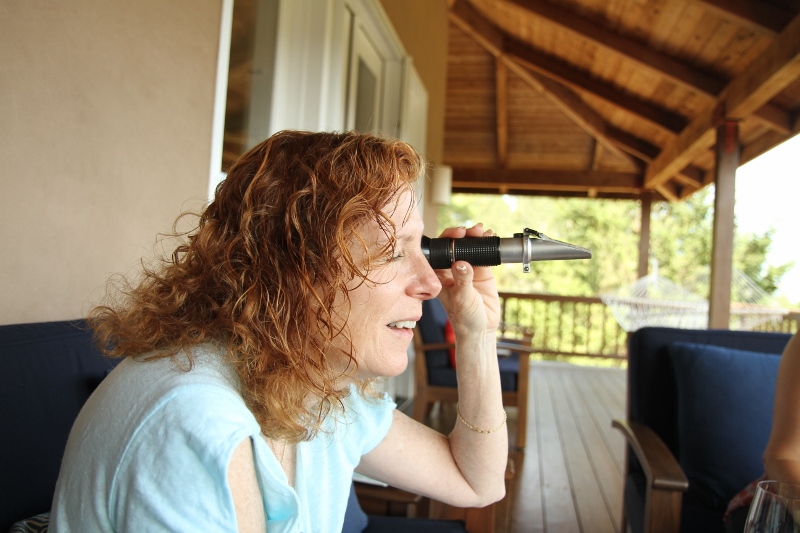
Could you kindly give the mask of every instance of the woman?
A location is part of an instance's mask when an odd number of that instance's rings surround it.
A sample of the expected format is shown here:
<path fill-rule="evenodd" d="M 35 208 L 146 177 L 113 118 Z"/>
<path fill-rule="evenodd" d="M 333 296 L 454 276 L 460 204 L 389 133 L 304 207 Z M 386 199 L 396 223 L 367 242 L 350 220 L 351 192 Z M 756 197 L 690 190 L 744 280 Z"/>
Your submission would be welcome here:
<path fill-rule="evenodd" d="M 764 460 L 767 479 L 784 481 L 800 484 L 800 389 L 797 385 L 800 374 L 800 334 L 795 333 L 790 339 L 783 352 L 779 366 L 776 386 L 772 428 L 769 440 L 764 455 Z"/>
<path fill-rule="evenodd" d="M 795 333 L 789 340 L 781 355 L 776 382 L 771 433 L 763 457 L 765 470 L 764 475 L 751 483 L 736 495 L 729 504 L 724 517 L 726 531 L 730 533 L 740 533 L 744 528 L 749 508 L 755 494 L 758 482 L 765 480 L 775 480 L 800 484 L 800 389 L 797 385 L 800 374 L 800 333 Z"/>
<path fill-rule="evenodd" d="M 244 155 L 233 165 L 192 235 L 161 267 L 147 270 L 136 286 L 127 286 L 113 303 L 93 310 L 89 321 L 108 354 L 125 358 L 91 397 L 71 430 L 52 510 L 53 531 L 340 531 L 353 471 L 461 507 L 486 505 L 503 497 L 507 444 L 495 345 L 499 305 L 491 270 L 456 261 L 450 270 L 432 271 L 421 251 L 422 221 L 415 209 L 414 183 L 424 170 L 418 156 L 408 144 L 367 135 L 280 131 Z M 369 394 L 371 379 L 400 374 L 407 365 L 406 351 L 423 301 L 440 295 L 458 337 L 459 421 L 449 436 L 440 435 L 397 411 L 392 401 Z M 488 235 L 479 224 L 472 228 L 450 228 L 441 235 L 455 237 Z"/>

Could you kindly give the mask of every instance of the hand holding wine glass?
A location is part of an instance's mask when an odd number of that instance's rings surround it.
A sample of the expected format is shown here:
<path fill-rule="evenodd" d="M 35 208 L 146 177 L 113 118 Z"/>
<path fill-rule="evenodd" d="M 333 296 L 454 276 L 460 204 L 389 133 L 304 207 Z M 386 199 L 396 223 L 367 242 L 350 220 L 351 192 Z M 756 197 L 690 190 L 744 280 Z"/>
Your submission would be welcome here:
<path fill-rule="evenodd" d="M 750 507 L 744 530 L 744 533 L 769 533 L 800 532 L 800 485 L 772 480 L 758 482 L 755 495 Z"/>

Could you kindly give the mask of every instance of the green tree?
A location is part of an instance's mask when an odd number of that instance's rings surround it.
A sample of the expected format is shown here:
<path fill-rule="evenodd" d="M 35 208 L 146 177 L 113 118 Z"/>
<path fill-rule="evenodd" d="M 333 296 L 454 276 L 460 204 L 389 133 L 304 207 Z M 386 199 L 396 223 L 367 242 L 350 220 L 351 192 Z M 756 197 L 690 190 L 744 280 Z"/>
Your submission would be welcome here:
<path fill-rule="evenodd" d="M 706 296 L 709 290 L 708 284 L 712 246 L 714 186 L 699 191 L 684 201 L 674 203 L 660 202 L 653 206 L 651 228 L 651 255 L 658 265 L 659 274 L 680 284 L 698 294 Z M 770 265 L 767 261 L 767 255 L 771 246 L 774 230 L 770 229 L 762 234 L 740 232 L 735 228 L 733 263 L 734 268 L 748 277 L 769 296 L 775 294 L 781 278 L 794 266 L 792 262 L 780 265 Z"/>
<path fill-rule="evenodd" d="M 505 291 L 590 296 L 598 295 L 635 281 L 637 274 L 640 219 L 640 205 L 638 201 L 547 197 L 453 194 L 451 206 L 439 208 L 438 227 L 457 226 L 470 226 L 479 221 L 502 237 L 509 236 L 525 227 L 531 227 L 555 239 L 590 248 L 594 254 L 591 260 L 535 262 L 531 264 L 531 274 L 523 274 L 520 265 L 503 265 L 495 269 L 498 286 Z M 673 203 L 657 202 L 652 207 L 650 253 L 660 275 L 705 297 L 708 293 L 708 276 L 711 253 L 713 217 L 713 187 L 707 187 L 683 201 Z M 777 266 L 768 264 L 767 256 L 774 232 L 768 231 L 763 234 L 736 234 L 733 266 L 748 276 L 769 295 L 774 293 L 782 276 L 792 267 L 792 263 Z"/>
<path fill-rule="evenodd" d="M 439 227 L 470 225 L 480 221 L 503 237 L 508 237 L 528 226 L 552 238 L 588 248 L 593 251 L 593 258 L 589 260 L 533 262 L 530 274 L 524 274 L 519 264 L 502 265 L 494 270 L 501 290 L 516 292 L 547 293 L 566 295 L 590 296 L 634 280 L 637 261 L 639 216 L 637 202 L 593 199 L 572 199 L 524 196 L 513 197 L 455 194 L 450 206 L 439 210 Z"/>

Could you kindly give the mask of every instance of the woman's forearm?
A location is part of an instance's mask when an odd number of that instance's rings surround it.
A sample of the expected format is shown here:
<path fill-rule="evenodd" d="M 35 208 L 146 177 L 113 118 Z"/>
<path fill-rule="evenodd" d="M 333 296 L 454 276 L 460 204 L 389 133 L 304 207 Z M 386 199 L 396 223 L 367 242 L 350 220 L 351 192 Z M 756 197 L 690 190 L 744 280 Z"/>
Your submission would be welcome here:
<path fill-rule="evenodd" d="M 502 498 L 505 492 L 504 474 L 508 455 L 508 435 L 505 412 L 503 406 L 496 346 L 496 336 L 492 331 L 457 335 L 456 357 L 459 397 L 457 420 L 449 436 L 450 446 L 455 460 L 465 479 L 474 490 L 478 499 L 477 506 L 488 504 Z"/>

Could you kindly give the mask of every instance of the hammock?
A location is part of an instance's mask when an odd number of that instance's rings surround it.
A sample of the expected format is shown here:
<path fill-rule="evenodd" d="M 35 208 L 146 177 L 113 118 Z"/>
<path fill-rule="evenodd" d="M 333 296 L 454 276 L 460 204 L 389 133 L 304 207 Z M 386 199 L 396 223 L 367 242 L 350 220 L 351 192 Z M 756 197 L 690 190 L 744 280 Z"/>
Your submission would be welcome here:
<path fill-rule="evenodd" d="M 609 308 L 622 329 L 628 333 L 646 326 L 671 327 L 689 329 L 706 329 L 708 322 L 708 300 L 684 288 L 665 278 L 659 276 L 656 267 L 653 274 L 640 278 L 634 283 L 600 295 L 601 300 Z M 743 273 L 734 269 L 732 278 L 730 329 L 743 330 L 752 330 L 769 322 L 778 322 L 789 311 L 776 305 L 773 298 L 767 294 Z"/>

